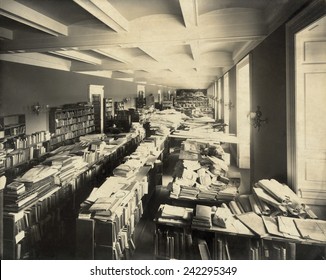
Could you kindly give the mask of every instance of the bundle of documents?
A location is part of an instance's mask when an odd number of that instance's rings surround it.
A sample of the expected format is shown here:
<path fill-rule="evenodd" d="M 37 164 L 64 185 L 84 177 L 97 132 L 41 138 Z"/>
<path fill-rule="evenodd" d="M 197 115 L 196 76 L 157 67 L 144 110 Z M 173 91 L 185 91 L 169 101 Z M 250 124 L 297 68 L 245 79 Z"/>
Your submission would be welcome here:
<path fill-rule="evenodd" d="M 216 195 L 217 197 L 218 191 L 216 189 L 209 186 L 205 186 L 197 183 L 196 186 L 199 190 L 199 192 L 197 196 L 198 199 L 207 200 L 216 200 Z"/>
<path fill-rule="evenodd" d="M 53 176 L 58 173 L 58 169 L 50 166 L 38 165 L 29 170 L 22 176 L 17 178 L 16 181 L 23 182 L 27 188 L 36 186 L 38 182 Z"/>
<path fill-rule="evenodd" d="M 305 239 L 306 240 L 312 240 L 320 242 L 326 242 L 326 221 L 322 220 L 312 219 L 307 219 L 295 218 L 280 216 L 275 217 L 261 216 L 268 233 L 274 236 L 299 240 Z"/>
<path fill-rule="evenodd" d="M 160 208 L 162 210 L 161 217 L 164 218 L 180 220 L 185 220 L 190 221 L 192 217 L 193 212 L 193 208 L 189 208 L 164 204 L 165 205 L 161 205 Z"/>
<path fill-rule="evenodd" d="M 121 204 L 122 201 L 124 197 L 128 195 L 128 192 L 119 192 L 119 195 L 113 195 L 109 197 L 101 197 L 97 198 L 95 202 L 89 209 L 90 212 L 96 212 L 93 217 L 96 219 L 104 220 L 108 220 L 110 217 L 117 209 Z"/>
<path fill-rule="evenodd" d="M 286 216 L 293 216 L 303 218 L 317 218 L 317 217 L 308 206 L 303 203 L 303 202 L 287 185 L 279 183 L 279 182 L 273 179 L 270 180 L 264 179 L 256 183 L 253 189 L 255 199 L 257 198 L 267 204 L 271 207 L 275 208 L 281 215 Z M 260 204 L 258 200 L 258 206 Z"/>
<path fill-rule="evenodd" d="M 238 194 L 238 186 L 228 185 L 223 188 L 219 190 L 217 195 L 216 198 L 220 200 L 230 200 L 235 198 Z"/>
<path fill-rule="evenodd" d="M 173 183 L 172 186 L 171 192 L 170 193 L 170 197 L 175 199 L 179 198 L 180 193 L 181 189 L 181 186 L 178 184 Z"/>
<path fill-rule="evenodd" d="M 187 116 L 173 109 L 168 110 L 158 111 L 154 113 L 149 117 L 149 121 L 153 127 L 157 127 L 164 126 L 170 130 L 171 129 L 177 129 L 183 121 Z"/>
<path fill-rule="evenodd" d="M 116 176 L 124 177 L 128 178 L 132 176 L 136 171 L 139 167 L 138 168 L 134 166 L 133 166 L 127 162 L 128 163 L 121 164 L 113 170 L 113 174 Z"/>
<path fill-rule="evenodd" d="M 198 205 L 196 206 L 195 215 L 192 221 L 192 225 L 201 227 L 210 228 L 212 225 L 212 211 L 210 206 L 202 205 Z"/>
<path fill-rule="evenodd" d="M 21 177 L 17 178 L 6 190 L 4 194 L 4 209 L 7 211 L 18 212 L 22 209 L 28 207 L 41 198 L 49 193 L 55 188 L 54 181 L 54 174 L 58 171 L 48 166 L 42 166 L 40 165 L 33 168 L 27 172 Z"/>
<path fill-rule="evenodd" d="M 194 200 L 197 199 L 197 196 L 199 192 L 199 190 L 195 187 L 181 186 L 180 192 L 179 194 L 179 198 L 184 199 Z"/>

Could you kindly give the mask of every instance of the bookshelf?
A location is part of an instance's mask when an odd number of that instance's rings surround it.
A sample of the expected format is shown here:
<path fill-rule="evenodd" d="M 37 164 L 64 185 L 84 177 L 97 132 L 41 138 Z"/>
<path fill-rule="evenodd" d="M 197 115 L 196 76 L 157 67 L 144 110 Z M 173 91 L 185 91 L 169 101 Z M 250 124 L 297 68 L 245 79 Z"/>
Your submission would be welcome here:
<path fill-rule="evenodd" d="M 135 229 L 143 213 L 143 197 L 146 195 L 148 187 L 148 175 L 149 167 L 143 167 L 132 181 L 126 182 L 121 189 L 116 190 L 113 194 L 111 190 L 117 183 L 116 177 L 108 177 L 98 190 L 105 196 L 110 196 L 118 205 L 113 212 L 107 213 L 107 217 L 100 217 L 97 212 L 93 218 L 87 210 L 83 210 L 86 214 L 80 214 L 76 222 L 76 251 L 76 259 L 107 259 L 112 260 L 129 259 L 135 249 Z M 126 179 L 123 177 L 121 182 Z"/>
<path fill-rule="evenodd" d="M 25 116 L 24 114 L 17 114 L 0 117 L 0 174 L 6 174 L 8 180 L 10 181 L 12 177 L 20 171 L 26 165 L 32 160 L 40 157 L 48 151 L 47 142 L 50 138 L 50 135 L 44 131 L 36 132 L 30 135 L 25 134 L 26 129 Z"/>
<path fill-rule="evenodd" d="M 94 112 L 93 106 L 86 103 L 79 103 L 75 104 L 69 104 L 58 107 L 50 108 L 49 117 L 49 129 L 53 136 L 51 137 L 50 144 L 52 146 L 59 144 L 61 144 L 67 140 L 73 140 L 83 135 L 91 133 L 95 131 Z"/>
<path fill-rule="evenodd" d="M 4 259 L 45 259 L 54 258 L 56 253 L 61 250 L 65 252 L 68 250 L 74 252 L 75 248 L 74 236 L 72 237 L 72 232 L 75 232 L 76 227 L 75 223 L 79 205 L 94 187 L 101 185 L 105 179 L 122 160 L 126 156 L 134 151 L 141 140 L 144 134 L 137 130 L 127 135 L 122 135 L 120 139 L 110 153 L 87 165 L 87 168 L 77 172 L 71 179 L 54 183 L 52 179 L 43 187 L 49 191 L 39 193 L 34 197 L 31 193 L 26 204 L 18 205 L 17 208 L 9 208 L 5 203 L 4 220 Z M 8 198 L 8 185 L 4 196 Z M 26 191 L 22 191 L 21 195 L 26 194 Z M 18 186 L 16 191 L 20 193 Z M 33 190 L 38 188 L 34 185 Z"/>
<path fill-rule="evenodd" d="M 25 116 L 24 114 L 14 114 L 16 115 L 12 115 L 4 116 L 0 117 L 0 142 L 1 140 L 2 139 L 6 139 L 6 140 L 24 135 L 26 131 L 26 127 Z"/>
<path fill-rule="evenodd" d="M 49 145 L 50 136 L 49 132 L 41 131 L 40 132 L 36 132 L 30 135 L 23 135 L 7 141 L 7 145 L 6 145 L 9 150 L 6 155 L 6 160 L 5 165 L 6 171 L 14 168 L 18 168 L 20 165 L 27 164 L 34 159 L 38 159 L 44 155 L 49 152 Z"/>
<path fill-rule="evenodd" d="M 114 111 L 116 115 L 118 111 L 123 111 L 125 109 L 124 102 L 122 101 L 115 101 L 114 104 Z"/>
<path fill-rule="evenodd" d="M 104 116 L 104 132 L 110 131 L 109 130 L 113 123 L 114 111 L 114 106 L 113 99 L 111 98 L 104 98 L 103 101 L 104 101 L 103 104 L 104 108 L 103 112 Z"/>
<path fill-rule="evenodd" d="M 303 238 L 293 239 L 283 238 L 275 236 L 270 235 L 266 235 L 261 238 L 259 247 L 260 249 L 259 253 L 260 259 L 267 260 L 308 260 L 306 259 L 314 260 L 325 260 L 326 256 L 326 243 L 321 241 L 317 241 L 309 239 L 301 239 Z"/>
<path fill-rule="evenodd" d="M 191 226 L 191 220 L 189 219 L 187 220 L 180 217 L 176 219 L 172 218 L 166 217 L 162 214 L 166 205 L 160 205 L 156 216 L 154 220 L 155 224 L 154 243 L 154 255 L 156 259 L 161 259 L 165 260 L 172 259 L 193 259 L 194 246 L 192 237 Z M 189 212 L 189 218 L 192 213 L 193 209 L 190 208 L 184 208 L 185 212 L 187 209 Z M 179 206 L 178 209 L 182 209 Z"/>

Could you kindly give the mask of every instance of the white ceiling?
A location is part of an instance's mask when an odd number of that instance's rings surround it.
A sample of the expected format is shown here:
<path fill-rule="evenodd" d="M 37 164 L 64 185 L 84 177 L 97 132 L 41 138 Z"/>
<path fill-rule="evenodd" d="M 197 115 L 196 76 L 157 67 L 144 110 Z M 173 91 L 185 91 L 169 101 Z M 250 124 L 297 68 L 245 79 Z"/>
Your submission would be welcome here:
<path fill-rule="evenodd" d="M 0 26 L 1 50 L 0 59 L 13 62 L 30 64 L 45 67 L 129 81 L 180 88 L 206 88 L 214 81 L 221 76 L 305 3 L 310 1 L 304 0 L 132 0 L 7 0 L 1 0 L 0 11 Z"/>

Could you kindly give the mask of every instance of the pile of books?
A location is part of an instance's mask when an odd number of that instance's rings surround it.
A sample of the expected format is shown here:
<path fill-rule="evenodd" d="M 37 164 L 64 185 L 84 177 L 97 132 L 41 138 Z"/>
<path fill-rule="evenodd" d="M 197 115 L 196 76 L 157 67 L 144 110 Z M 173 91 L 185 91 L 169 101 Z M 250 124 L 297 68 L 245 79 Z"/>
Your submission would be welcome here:
<path fill-rule="evenodd" d="M 202 205 L 196 205 L 195 214 L 192 221 L 192 225 L 206 228 L 210 228 L 212 225 L 212 211 L 210 206 Z"/>
<path fill-rule="evenodd" d="M 47 166 L 37 166 L 27 171 L 23 176 L 18 178 L 12 183 L 7 185 L 5 189 L 4 198 L 4 209 L 7 211 L 17 212 L 30 206 L 41 198 L 49 193 L 55 188 L 54 179 L 54 175 L 56 174 L 57 170 Z"/>
<path fill-rule="evenodd" d="M 258 215 L 287 216 L 306 218 L 318 218 L 309 207 L 286 185 L 280 183 L 274 179 L 269 180 L 267 179 L 263 179 L 255 183 L 252 194 L 247 194 L 237 195 L 234 200 L 230 202 L 229 207 L 234 214 L 239 214 L 253 212 Z"/>

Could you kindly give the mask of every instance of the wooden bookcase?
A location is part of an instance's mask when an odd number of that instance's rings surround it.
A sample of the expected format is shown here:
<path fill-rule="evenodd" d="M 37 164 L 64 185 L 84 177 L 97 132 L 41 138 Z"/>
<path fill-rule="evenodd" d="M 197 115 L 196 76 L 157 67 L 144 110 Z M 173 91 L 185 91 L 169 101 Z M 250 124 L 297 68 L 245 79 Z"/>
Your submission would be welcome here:
<path fill-rule="evenodd" d="M 120 164 L 123 158 L 133 152 L 143 137 L 139 134 L 135 133 L 130 135 L 108 155 L 89 165 L 87 169 L 71 180 L 54 186 L 53 190 L 45 195 L 36 197 L 35 201 L 33 201 L 25 207 L 16 212 L 4 209 L 4 227 L 4 259 L 44 259 L 53 258 L 57 250 L 67 250 L 74 251 L 75 241 L 75 235 L 71 236 L 75 231 L 76 227 L 75 223 L 79 205 L 89 194 L 93 187 L 101 185 L 106 178 L 111 174 L 113 168 Z"/>
<path fill-rule="evenodd" d="M 74 104 L 64 105 L 60 107 L 50 108 L 49 117 L 49 130 L 53 135 L 50 141 L 51 145 L 61 144 L 67 140 L 73 140 L 83 135 L 91 133 L 95 131 L 94 116 L 94 109 L 90 104 Z"/>
<path fill-rule="evenodd" d="M 26 129 L 25 115 L 23 114 L 14 114 L 16 115 L 12 115 L 4 116 L 0 117 L 0 139 L 6 138 L 5 139 L 7 140 L 13 138 L 14 138 L 25 135 Z"/>
<path fill-rule="evenodd" d="M 104 107 L 103 110 L 104 128 L 104 132 L 110 131 L 109 130 L 109 128 L 113 126 L 114 110 L 114 106 L 113 99 L 111 98 L 104 98 L 103 107 Z"/>
<path fill-rule="evenodd" d="M 148 175 L 151 167 L 142 167 L 135 179 L 126 183 L 127 189 L 131 192 L 128 196 L 128 200 L 124 200 L 107 221 L 103 221 L 91 218 L 83 218 L 79 217 L 76 222 L 76 259 L 103 259 L 112 260 L 129 259 L 135 249 L 135 229 L 143 213 L 143 198 L 146 196 L 144 190 L 151 188 L 146 184 L 149 184 Z M 110 184 L 109 177 L 104 184 L 99 188 L 101 189 Z"/>

